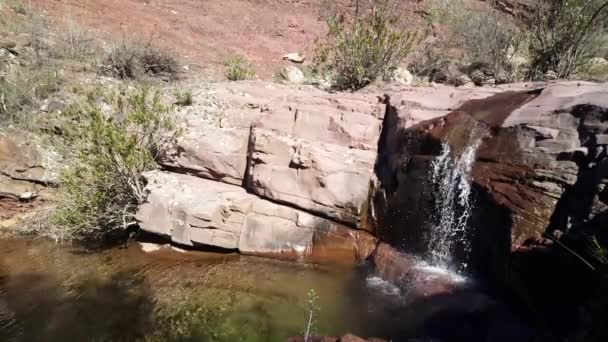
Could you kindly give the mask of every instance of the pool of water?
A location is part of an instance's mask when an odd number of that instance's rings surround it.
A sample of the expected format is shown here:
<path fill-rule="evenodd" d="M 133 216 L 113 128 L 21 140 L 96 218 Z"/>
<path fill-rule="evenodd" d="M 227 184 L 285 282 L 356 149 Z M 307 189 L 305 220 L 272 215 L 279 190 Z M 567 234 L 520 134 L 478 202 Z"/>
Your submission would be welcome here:
<path fill-rule="evenodd" d="M 49 241 L 2 238 L 0 242 L 0 335 L 3 341 L 130 341 L 134 340 L 155 341 L 177 340 L 216 341 L 285 341 L 287 337 L 301 334 L 306 327 L 311 291 L 315 292 L 313 331 L 319 334 L 338 335 L 350 332 L 366 336 L 387 336 L 399 321 L 393 313 L 403 305 L 399 289 L 369 274 L 367 268 L 336 264 L 328 265 L 308 264 L 229 254 L 197 252 L 184 253 L 169 249 L 145 253 L 139 244 L 133 243 L 128 247 L 93 252 L 76 246 L 57 245 Z"/>

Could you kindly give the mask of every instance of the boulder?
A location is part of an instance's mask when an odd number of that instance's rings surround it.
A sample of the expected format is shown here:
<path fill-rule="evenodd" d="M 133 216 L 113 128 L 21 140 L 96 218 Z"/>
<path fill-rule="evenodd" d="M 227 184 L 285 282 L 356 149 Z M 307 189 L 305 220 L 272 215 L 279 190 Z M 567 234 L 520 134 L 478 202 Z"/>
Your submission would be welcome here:
<path fill-rule="evenodd" d="M 295 84 L 301 84 L 305 83 L 306 79 L 306 78 L 302 70 L 292 65 L 287 65 L 282 69 L 281 74 L 282 76 L 287 82 Z"/>
<path fill-rule="evenodd" d="M 254 193 L 274 201 L 294 206 L 312 213 L 344 223 L 352 227 L 359 227 L 358 219 L 367 200 L 369 180 L 372 174 L 376 153 L 372 151 L 353 149 L 345 146 L 317 143 L 284 135 L 269 130 L 253 129 L 251 136 L 251 163 L 248 171 L 247 188 Z"/>
<path fill-rule="evenodd" d="M 298 258 L 354 260 L 367 258 L 375 246 L 375 238 L 362 231 L 352 230 L 342 225 L 295 209 L 270 202 L 248 193 L 241 187 L 185 175 L 156 171 L 145 173 L 149 195 L 146 202 L 139 208 L 137 216 L 141 229 L 148 232 L 170 237 L 173 242 L 190 246 L 205 245 L 237 250 L 246 254 L 261 255 L 285 258 Z"/>
<path fill-rule="evenodd" d="M 0 130 L 0 173 L 16 180 L 22 180 L 48 184 L 57 184 L 61 165 L 59 154 L 54 151 L 38 137 L 26 132 L 15 129 L 7 129 L 5 130 Z"/>
<path fill-rule="evenodd" d="M 294 63 L 303 63 L 305 59 L 305 58 L 302 54 L 295 52 L 294 53 L 290 53 L 283 56 L 282 58 L 283 60 L 287 60 Z"/>
<path fill-rule="evenodd" d="M 393 72 L 393 79 L 398 82 L 405 85 L 411 85 L 414 81 L 414 76 L 407 69 L 403 68 L 396 68 Z"/>

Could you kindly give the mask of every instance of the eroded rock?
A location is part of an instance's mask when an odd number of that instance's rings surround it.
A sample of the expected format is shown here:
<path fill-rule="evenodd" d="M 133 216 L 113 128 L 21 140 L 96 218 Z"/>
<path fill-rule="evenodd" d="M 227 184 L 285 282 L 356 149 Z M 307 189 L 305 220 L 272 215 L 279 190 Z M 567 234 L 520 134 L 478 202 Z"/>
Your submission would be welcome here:
<path fill-rule="evenodd" d="M 54 184 L 58 183 L 58 176 L 61 166 L 59 155 L 54 151 L 38 137 L 29 133 L 15 129 L 8 129 L 4 130 L 0 130 L 0 173 L 4 174 L 12 179 Z"/>
<path fill-rule="evenodd" d="M 338 145 L 315 143 L 279 134 L 271 131 L 254 129 L 251 136 L 251 164 L 249 169 L 247 186 L 252 192 L 271 200 L 295 206 L 307 211 L 342 222 L 357 228 L 362 206 L 367 202 L 368 183 L 373 171 L 373 166 L 376 156 L 374 151 L 360 150 Z"/>
<path fill-rule="evenodd" d="M 501 273 L 500 268 L 507 264 L 510 251 L 521 246 L 529 239 L 539 238 L 548 229 L 567 230 L 572 223 L 589 221 L 594 207 L 602 212 L 600 200 L 603 166 L 606 153 L 603 145 L 598 143 L 608 129 L 608 89 L 606 85 L 567 82 L 549 85 L 536 91 L 506 92 L 482 99 L 468 101 L 448 115 L 409 126 L 409 108 L 403 104 L 391 102 L 391 109 L 385 120 L 377 165 L 378 191 L 374 201 L 382 229 L 380 237 L 414 252 L 426 251 L 425 231 L 433 225 L 432 213 L 437 211 L 434 192 L 441 191 L 431 178 L 433 161 L 442 151 L 442 143 L 449 144 L 452 156 L 458 156 L 477 139 L 481 139 L 471 171 L 474 207 L 470 221 L 472 248 L 471 258 L 482 271 Z M 577 195 L 568 195 L 576 191 Z"/>
<path fill-rule="evenodd" d="M 241 253 L 289 258 L 301 257 L 351 259 L 366 258 L 373 249 L 375 238 L 362 231 L 353 230 L 341 225 L 292 208 L 270 202 L 248 193 L 241 187 L 203 179 L 191 176 L 155 171 L 144 174 L 148 183 L 147 189 L 150 193 L 147 202 L 140 207 L 137 215 L 141 228 L 145 231 L 170 237 L 176 243 L 192 246 L 198 244 L 214 246 L 229 249 L 238 249 Z"/>

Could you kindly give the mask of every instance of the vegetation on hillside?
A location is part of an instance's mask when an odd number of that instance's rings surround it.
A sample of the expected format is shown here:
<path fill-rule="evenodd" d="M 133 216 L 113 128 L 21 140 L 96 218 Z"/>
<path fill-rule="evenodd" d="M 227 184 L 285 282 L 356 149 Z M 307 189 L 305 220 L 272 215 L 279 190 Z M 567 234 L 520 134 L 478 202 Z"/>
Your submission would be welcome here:
<path fill-rule="evenodd" d="M 392 0 L 378 0 L 370 1 L 369 7 L 364 10 L 359 1 L 356 0 L 354 13 L 347 15 L 343 13 L 332 13 L 326 19 L 328 30 L 327 37 L 318 43 L 315 58 L 316 69 L 331 73 L 334 87 L 340 89 L 358 89 L 378 79 L 389 79 L 393 71 L 408 55 L 416 41 L 416 34 L 403 21 L 399 13 L 397 2 Z"/>
<path fill-rule="evenodd" d="M 230 81 L 250 80 L 255 78 L 256 74 L 254 67 L 244 56 L 237 55 L 230 58 L 226 63 L 226 76 Z"/>

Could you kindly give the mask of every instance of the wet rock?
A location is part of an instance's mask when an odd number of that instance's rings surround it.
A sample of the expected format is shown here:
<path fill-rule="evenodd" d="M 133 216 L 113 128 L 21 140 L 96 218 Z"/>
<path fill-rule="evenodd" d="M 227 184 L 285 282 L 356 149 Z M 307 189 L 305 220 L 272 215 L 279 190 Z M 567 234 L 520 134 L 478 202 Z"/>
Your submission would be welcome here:
<path fill-rule="evenodd" d="M 593 217 L 602 211 L 600 201 L 601 185 L 605 176 L 605 152 L 598 143 L 608 128 L 608 89 L 606 85 L 574 82 L 563 82 L 546 86 L 540 90 L 502 93 L 483 99 L 469 101 L 446 116 L 433 119 L 410 127 L 407 123 L 412 109 L 392 101 L 385 121 L 376 168 L 379 181 L 374 202 L 379 218 L 380 238 L 413 252 L 423 252 L 427 248 L 425 230 L 432 225 L 435 193 L 439 191 L 430 178 L 433 160 L 442 150 L 442 143 L 450 144 L 452 156 L 458 156 L 471 142 L 472 132 L 476 132 L 481 140 L 471 172 L 475 205 L 468 229 L 473 232 L 470 258 L 475 261 L 473 266 L 484 273 L 504 274 L 504 265 L 508 264 L 509 253 L 530 238 L 539 238 L 548 230 L 566 230 L 573 224 L 593 221 Z"/>
<path fill-rule="evenodd" d="M 141 229 L 145 231 L 170 237 L 173 242 L 190 246 L 201 244 L 230 249 L 238 249 L 241 253 L 288 258 L 306 257 L 324 259 L 355 260 L 359 258 L 366 258 L 371 251 L 369 246 L 374 244 L 373 236 L 361 231 L 351 230 L 341 225 L 292 208 L 275 204 L 248 193 L 241 187 L 194 177 L 157 171 L 145 173 L 148 184 L 147 189 L 150 193 L 146 203 L 141 206 L 137 214 Z"/>

